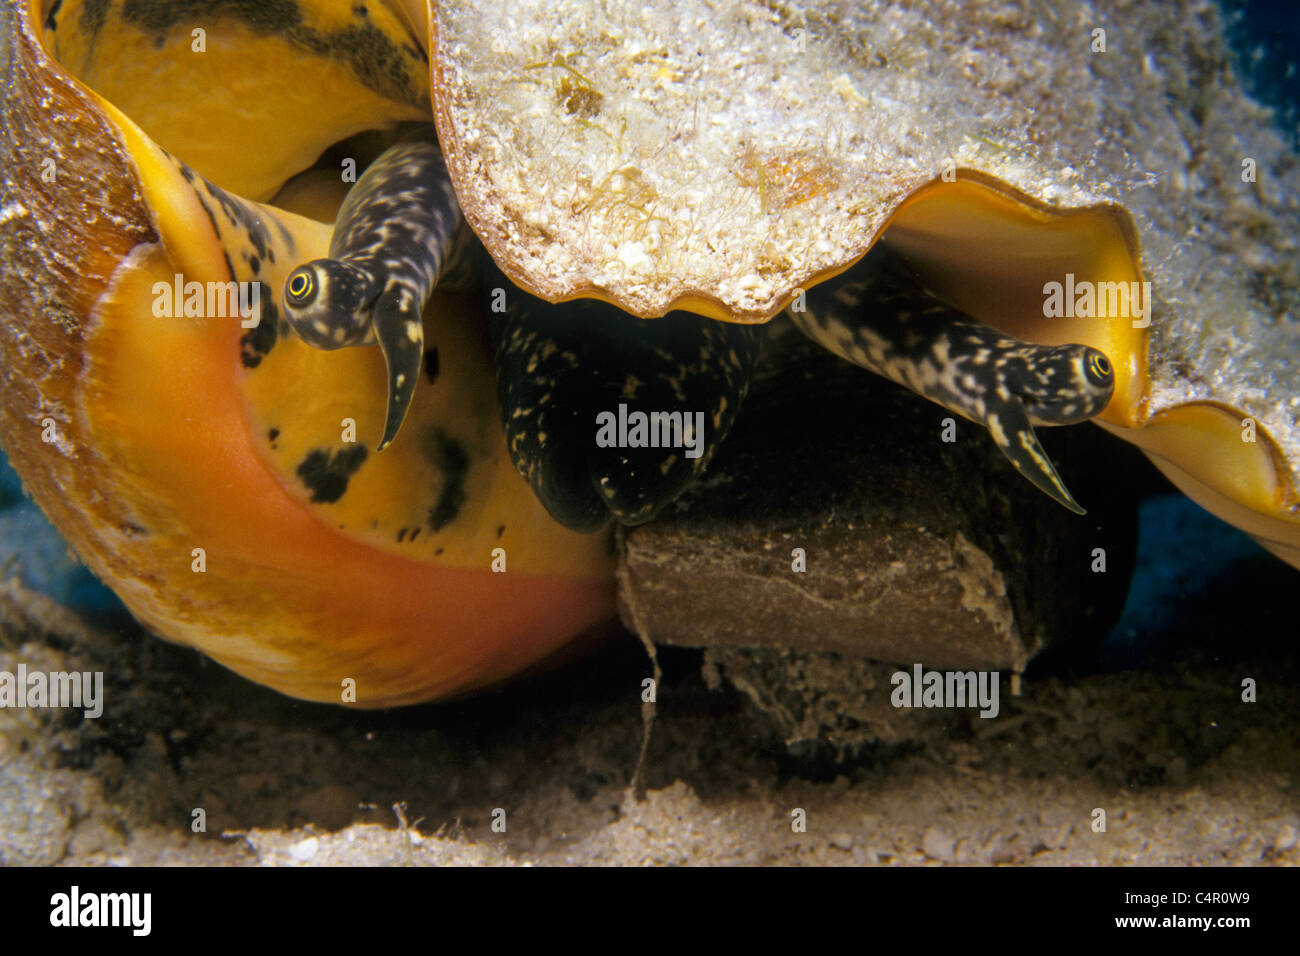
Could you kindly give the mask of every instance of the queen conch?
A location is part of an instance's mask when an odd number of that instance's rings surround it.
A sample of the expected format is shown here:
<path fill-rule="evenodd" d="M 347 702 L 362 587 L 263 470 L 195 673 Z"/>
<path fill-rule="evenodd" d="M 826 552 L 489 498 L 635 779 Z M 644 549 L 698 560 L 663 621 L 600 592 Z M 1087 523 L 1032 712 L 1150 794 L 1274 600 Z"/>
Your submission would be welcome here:
<path fill-rule="evenodd" d="M 540 663 L 614 615 L 612 551 L 607 536 L 575 534 L 552 521 L 509 462 L 497 419 L 481 302 L 437 291 L 424 315 L 424 340 L 439 342 L 437 387 L 417 390 L 404 428 L 424 438 L 395 444 L 361 474 L 345 432 L 379 432 L 385 417 L 383 361 L 370 348 L 321 353 L 266 327 L 155 312 L 159 288 L 222 283 L 249 266 L 273 288 L 296 263 L 324 256 L 341 198 L 336 145 L 432 115 L 464 218 L 514 284 L 551 302 L 594 297 L 646 319 L 680 308 L 732 323 L 764 323 L 885 240 L 951 305 L 1013 336 L 1043 345 L 1081 342 L 1109 355 L 1116 389 L 1096 423 L 1140 448 L 1187 495 L 1300 568 L 1300 329 L 1295 316 L 1296 171 L 1256 106 L 1240 98 L 1238 116 L 1204 115 L 1194 130 L 1168 102 L 1206 78 L 1146 37 L 1178 11 L 1151 11 L 1122 31 L 1066 7 L 1034 2 L 929 13 L 919 5 L 863 5 L 849 0 L 448 3 L 153 3 L 21 0 L 0 7 L 0 65 L 8 92 L 0 122 L 0 438 L 27 489 L 84 559 L 150 628 L 290 695 L 378 708 L 482 688 Z"/>

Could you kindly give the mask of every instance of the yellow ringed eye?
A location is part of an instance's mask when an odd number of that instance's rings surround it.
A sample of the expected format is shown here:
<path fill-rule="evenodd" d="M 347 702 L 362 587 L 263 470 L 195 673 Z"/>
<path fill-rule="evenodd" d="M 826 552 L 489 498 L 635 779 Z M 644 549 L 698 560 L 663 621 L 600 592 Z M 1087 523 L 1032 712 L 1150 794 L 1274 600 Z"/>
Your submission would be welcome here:
<path fill-rule="evenodd" d="M 1098 354 L 1093 354 L 1089 360 L 1090 369 L 1096 376 L 1103 378 L 1108 377 L 1112 371 L 1109 361 L 1105 356 Z"/>
<path fill-rule="evenodd" d="M 309 274 L 300 272 L 291 277 L 289 284 L 289 291 L 290 295 L 296 298 L 300 298 L 306 295 L 310 290 L 312 286 L 312 280 Z"/>

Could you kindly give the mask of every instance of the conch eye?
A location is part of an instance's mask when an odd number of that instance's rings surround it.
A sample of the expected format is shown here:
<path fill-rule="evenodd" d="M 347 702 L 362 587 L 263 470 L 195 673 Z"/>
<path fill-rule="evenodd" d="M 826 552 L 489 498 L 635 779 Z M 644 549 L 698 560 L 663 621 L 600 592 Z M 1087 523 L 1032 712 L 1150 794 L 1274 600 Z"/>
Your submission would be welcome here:
<path fill-rule="evenodd" d="M 311 273 L 305 270 L 300 270 L 291 275 L 287 284 L 287 292 L 289 297 L 300 302 L 308 298 L 313 292 L 315 283 Z"/>
<path fill-rule="evenodd" d="M 1095 351 L 1090 354 L 1086 363 L 1086 371 L 1090 380 L 1099 385 L 1106 385 L 1110 383 L 1113 373 L 1112 367 L 1108 359 L 1104 354 Z"/>

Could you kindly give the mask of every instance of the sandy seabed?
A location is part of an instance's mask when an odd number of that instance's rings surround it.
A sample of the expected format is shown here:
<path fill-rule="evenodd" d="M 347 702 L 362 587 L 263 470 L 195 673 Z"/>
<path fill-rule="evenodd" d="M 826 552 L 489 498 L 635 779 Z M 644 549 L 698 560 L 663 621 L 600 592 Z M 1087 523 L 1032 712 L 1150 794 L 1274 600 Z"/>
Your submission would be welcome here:
<path fill-rule="evenodd" d="M 725 684 L 710 690 L 694 651 L 668 653 L 646 762 L 644 799 L 629 792 L 643 734 L 640 691 L 649 663 L 631 637 L 580 665 L 468 702 L 373 714 L 295 702 L 244 681 L 202 658 L 138 632 L 104 633 L 11 581 L 0 589 L 0 669 L 104 670 L 105 716 L 85 721 L 79 711 L 0 710 L 0 863 L 79 865 L 590 864 L 1033 865 L 1294 865 L 1300 862 L 1300 741 L 1293 728 L 1300 703 L 1300 670 L 1292 655 L 1260 649 L 1248 660 L 1217 659 L 1212 650 L 1194 648 L 1142 669 L 1028 679 L 1018 698 L 1004 696 L 998 719 L 932 714 L 839 762 L 818 748 L 790 750 L 746 697 Z M 1242 677 L 1259 680 L 1259 702 L 1241 702 Z M 204 811 L 207 832 L 191 832 L 196 808 Z M 1094 830 L 1098 808 L 1106 812 L 1105 832 Z"/>

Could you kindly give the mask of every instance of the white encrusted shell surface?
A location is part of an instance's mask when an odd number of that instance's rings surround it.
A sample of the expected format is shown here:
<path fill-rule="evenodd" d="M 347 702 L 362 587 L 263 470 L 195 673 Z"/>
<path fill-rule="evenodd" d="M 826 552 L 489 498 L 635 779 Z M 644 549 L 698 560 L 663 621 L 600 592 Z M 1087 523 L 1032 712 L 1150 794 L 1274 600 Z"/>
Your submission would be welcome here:
<path fill-rule="evenodd" d="M 755 322 L 776 311 L 793 288 L 862 254 L 902 199 L 951 165 L 978 169 L 1040 200 L 1066 208 L 1111 201 L 1127 208 L 1136 223 L 1155 303 L 1151 337 L 1151 411 L 1198 399 L 1223 402 L 1258 418 L 1293 463 L 1300 462 L 1300 331 L 1296 311 L 1300 178 L 1289 142 L 1234 78 L 1219 13 L 1213 3 L 1058 3 L 1024 0 L 979 4 L 837 0 L 647 0 L 631 4 L 583 0 L 484 1 L 437 5 L 435 54 L 440 130 L 458 156 L 453 171 L 473 225 L 515 279 L 552 300 L 595 292 L 643 316 L 660 315 L 689 293 L 714 298 L 735 317 Z M 1245 159 L 1254 160 L 1255 182 L 1242 182 Z"/>

